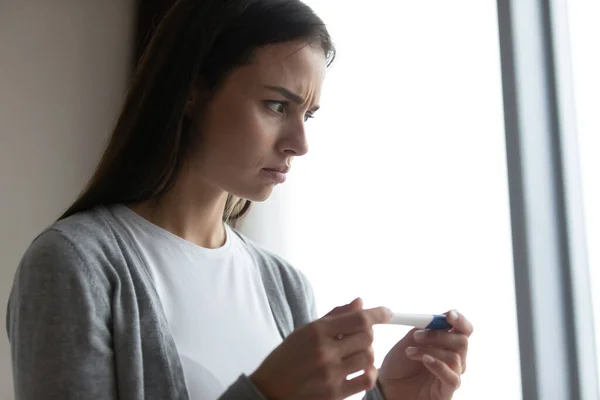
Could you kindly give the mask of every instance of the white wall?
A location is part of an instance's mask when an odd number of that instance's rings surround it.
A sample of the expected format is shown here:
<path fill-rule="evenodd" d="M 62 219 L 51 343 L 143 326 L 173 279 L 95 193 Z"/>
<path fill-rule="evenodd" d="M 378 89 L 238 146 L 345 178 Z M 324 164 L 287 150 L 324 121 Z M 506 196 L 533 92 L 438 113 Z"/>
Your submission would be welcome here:
<path fill-rule="evenodd" d="M 34 236 L 57 217 L 71 202 L 87 180 L 97 162 L 121 102 L 128 72 L 134 15 L 134 0 L 1 0 L 0 5 L 0 306 L 3 314 L 18 261 Z M 9 348 L 6 333 L 0 334 L 0 399 L 13 399 Z"/>

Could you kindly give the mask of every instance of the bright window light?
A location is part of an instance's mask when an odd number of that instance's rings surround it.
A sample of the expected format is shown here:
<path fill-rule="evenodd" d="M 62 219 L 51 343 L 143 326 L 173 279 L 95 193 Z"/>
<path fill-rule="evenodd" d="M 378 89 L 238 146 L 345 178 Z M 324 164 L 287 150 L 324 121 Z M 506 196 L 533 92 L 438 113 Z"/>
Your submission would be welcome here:
<path fill-rule="evenodd" d="M 600 37 L 600 1 L 570 0 L 568 4 L 572 59 L 577 130 L 580 148 L 580 153 L 583 195 L 590 277 L 595 319 L 596 347 L 600 367 L 600 247 L 600 185 L 600 125 L 600 47 L 597 42 Z"/>
<path fill-rule="evenodd" d="M 315 289 L 320 315 L 361 295 L 367 306 L 385 305 L 399 311 L 433 313 L 456 308 L 471 319 L 476 329 L 471 342 L 468 371 L 455 400 L 522 399 L 521 390 L 505 147 L 497 14 L 495 0 L 421 1 L 357 0 L 307 0 L 328 25 L 339 53 L 327 76 L 321 101 L 322 109 L 308 125 L 310 154 L 295 161 L 286 189 L 284 221 L 279 225 L 282 254 L 309 276 Z M 398 327 L 377 327 L 375 347 L 378 366 L 391 346 L 409 330 Z"/>

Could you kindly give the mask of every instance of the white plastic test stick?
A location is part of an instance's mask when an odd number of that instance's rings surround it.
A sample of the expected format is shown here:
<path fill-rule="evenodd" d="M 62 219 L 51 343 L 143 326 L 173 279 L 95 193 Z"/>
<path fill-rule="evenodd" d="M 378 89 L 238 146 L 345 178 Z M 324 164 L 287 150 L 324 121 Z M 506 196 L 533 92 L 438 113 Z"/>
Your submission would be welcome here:
<path fill-rule="evenodd" d="M 430 329 L 447 330 L 452 328 L 452 326 L 447 320 L 445 315 L 429 314 L 421 314 L 399 313 L 394 313 L 392 319 L 387 323 L 389 324 L 411 326 L 421 329 Z"/>

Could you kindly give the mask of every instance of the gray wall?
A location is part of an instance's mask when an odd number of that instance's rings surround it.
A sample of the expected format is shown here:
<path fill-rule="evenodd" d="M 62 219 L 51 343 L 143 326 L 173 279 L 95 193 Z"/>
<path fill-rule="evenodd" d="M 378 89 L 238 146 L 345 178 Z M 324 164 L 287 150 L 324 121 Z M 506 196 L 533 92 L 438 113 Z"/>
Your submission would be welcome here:
<path fill-rule="evenodd" d="M 0 307 L 3 316 L 15 269 L 22 254 L 34 236 L 57 217 L 82 188 L 97 162 L 121 102 L 128 72 L 134 16 L 134 0 L 0 0 Z M 9 349 L 2 316 L 0 336 L 0 399 L 13 399 Z"/>

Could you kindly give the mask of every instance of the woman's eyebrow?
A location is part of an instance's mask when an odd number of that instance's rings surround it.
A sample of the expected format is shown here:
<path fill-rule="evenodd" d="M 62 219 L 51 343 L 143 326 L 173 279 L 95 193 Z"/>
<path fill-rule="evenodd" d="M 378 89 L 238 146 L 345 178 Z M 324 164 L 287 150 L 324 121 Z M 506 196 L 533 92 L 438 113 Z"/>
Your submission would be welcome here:
<path fill-rule="evenodd" d="M 277 86 L 273 86 L 265 85 L 264 87 L 268 89 L 276 92 L 287 98 L 295 103 L 300 105 L 305 103 L 305 99 L 289 90 L 283 87 Z M 321 106 L 316 105 L 309 111 L 316 112 Z"/>

